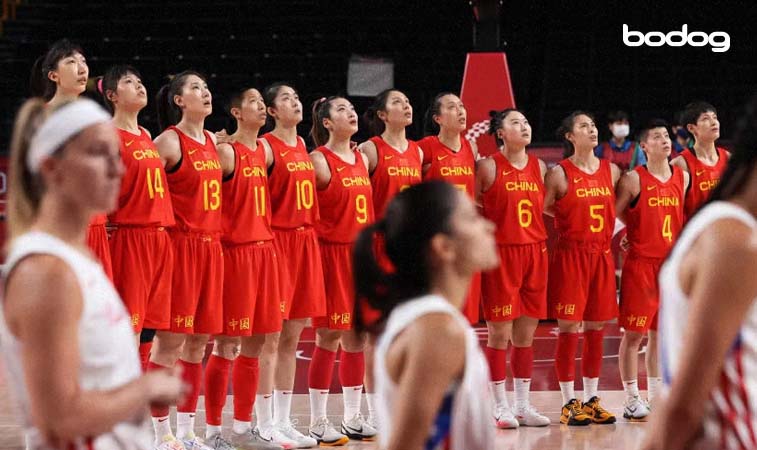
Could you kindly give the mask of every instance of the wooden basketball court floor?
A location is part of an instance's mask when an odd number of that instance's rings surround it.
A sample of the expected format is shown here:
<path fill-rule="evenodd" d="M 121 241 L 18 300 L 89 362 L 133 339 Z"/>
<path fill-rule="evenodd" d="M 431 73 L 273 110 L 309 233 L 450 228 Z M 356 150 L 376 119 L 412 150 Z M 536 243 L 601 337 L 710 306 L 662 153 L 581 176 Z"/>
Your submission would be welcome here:
<path fill-rule="evenodd" d="M 606 331 L 605 342 L 605 352 L 600 380 L 600 392 L 604 406 L 618 416 L 618 423 L 611 425 L 592 425 L 585 427 L 568 427 L 559 423 L 561 398 L 554 374 L 554 363 L 553 358 L 556 335 L 553 322 L 540 324 L 535 341 L 535 359 L 531 398 L 535 407 L 552 420 L 551 426 L 540 428 L 522 428 L 515 430 L 497 430 L 496 449 L 552 450 L 615 449 L 629 450 L 637 448 L 645 432 L 646 424 L 626 421 L 622 416 L 622 407 L 624 398 L 617 366 L 617 351 L 621 336 L 616 325 L 609 326 Z M 314 345 L 312 331 L 306 330 L 298 352 L 298 375 L 295 385 L 292 412 L 300 431 L 305 432 L 309 421 L 309 412 L 306 377 L 308 360 Z M 9 387 L 6 382 L 4 372 L 0 371 L 0 450 L 23 450 L 21 431 L 11 405 Z M 342 401 L 334 370 L 334 382 L 328 406 L 329 418 L 337 427 L 341 419 Z M 204 402 L 202 397 L 198 404 L 196 433 L 204 436 Z M 376 449 L 374 444 L 351 441 L 344 449 Z M 232 420 L 232 399 L 230 395 L 224 413 L 224 423 L 230 425 Z M 639 382 L 642 387 L 646 386 L 642 351 L 639 356 Z M 576 388 L 580 397 L 580 358 L 576 363 L 578 370 Z M 478 334 L 485 344 L 486 328 L 478 328 Z M 512 386 L 508 380 L 508 391 L 512 400 Z M 365 400 L 362 411 L 366 412 Z"/>

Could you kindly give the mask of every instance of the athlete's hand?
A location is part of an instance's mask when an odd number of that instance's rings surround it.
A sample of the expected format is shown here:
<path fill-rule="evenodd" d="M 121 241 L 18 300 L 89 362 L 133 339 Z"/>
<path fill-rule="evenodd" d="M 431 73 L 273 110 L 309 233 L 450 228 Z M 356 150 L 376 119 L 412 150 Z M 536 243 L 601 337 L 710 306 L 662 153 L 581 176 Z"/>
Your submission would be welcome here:
<path fill-rule="evenodd" d="M 190 387 L 183 381 L 181 376 L 182 370 L 180 365 L 176 365 L 174 368 L 161 370 L 150 371 L 143 376 L 147 387 L 147 397 L 151 404 L 156 405 L 167 405 L 181 403 L 189 391 Z"/>
<path fill-rule="evenodd" d="M 230 144 L 232 141 L 230 137 L 230 136 L 225 129 L 223 129 L 215 133 L 215 135 L 217 140 L 217 144 L 228 143 Z"/>

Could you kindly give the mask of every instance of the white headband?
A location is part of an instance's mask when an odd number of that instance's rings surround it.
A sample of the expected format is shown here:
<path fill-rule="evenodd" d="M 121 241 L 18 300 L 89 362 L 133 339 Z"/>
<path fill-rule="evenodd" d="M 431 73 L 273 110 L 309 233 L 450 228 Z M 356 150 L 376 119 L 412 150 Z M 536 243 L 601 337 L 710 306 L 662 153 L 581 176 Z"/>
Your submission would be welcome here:
<path fill-rule="evenodd" d="M 93 101 L 88 99 L 79 99 L 61 107 L 51 114 L 32 138 L 26 160 L 27 166 L 31 173 L 37 173 L 43 161 L 49 157 L 73 136 L 90 126 L 99 123 L 111 121 L 112 117 L 101 107 Z"/>

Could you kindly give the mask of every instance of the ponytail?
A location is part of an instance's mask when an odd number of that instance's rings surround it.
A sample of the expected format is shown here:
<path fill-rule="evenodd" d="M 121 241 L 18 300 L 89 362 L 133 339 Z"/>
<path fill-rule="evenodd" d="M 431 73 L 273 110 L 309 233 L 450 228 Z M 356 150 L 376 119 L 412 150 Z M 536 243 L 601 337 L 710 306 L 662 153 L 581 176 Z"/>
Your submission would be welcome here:
<path fill-rule="evenodd" d="M 173 125 L 175 125 L 182 119 L 182 111 L 176 104 L 173 99 L 175 95 L 181 95 L 187 78 L 193 74 L 206 82 L 206 78 L 198 72 L 191 70 L 186 70 L 174 76 L 169 76 L 169 82 L 161 87 L 156 95 L 156 107 L 159 126 L 161 131 Z"/>
<path fill-rule="evenodd" d="M 386 105 L 390 95 L 393 92 L 401 92 L 396 89 L 389 88 L 381 92 L 374 98 L 374 102 L 372 104 L 363 114 L 363 119 L 368 128 L 370 137 L 382 135 L 386 128 L 386 124 L 378 116 L 378 111 L 386 111 Z"/>
<path fill-rule="evenodd" d="M 384 242 L 384 236 L 386 223 L 383 219 L 367 227 L 360 233 L 353 247 L 353 274 L 356 296 L 354 315 L 354 321 L 356 328 L 359 332 L 366 331 L 378 332 L 374 325 L 379 325 L 383 320 L 379 320 L 376 324 L 369 324 L 364 318 L 363 308 L 367 307 L 379 310 L 384 319 L 396 304 L 390 297 L 388 288 L 392 281 L 392 273 L 384 271 L 379 263 L 376 253 L 379 249 L 378 241 Z"/>
<path fill-rule="evenodd" d="M 433 118 L 441 113 L 441 99 L 447 95 L 457 95 L 451 92 L 443 92 L 436 95 L 424 115 L 424 136 L 437 135 L 440 133 L 440 127 Z"/>
<path fill-rule="evenodd" d="M 316 146 L 316 147 L 325 145 L 329 138 L 329 132 L 323 124 L 323 120 L 330 118 L 331 101 L 342 97 L 333 96 L 327 97 L 322 97 L 314 102 L 312 106 L 312 125 L 310 134 Z"/>

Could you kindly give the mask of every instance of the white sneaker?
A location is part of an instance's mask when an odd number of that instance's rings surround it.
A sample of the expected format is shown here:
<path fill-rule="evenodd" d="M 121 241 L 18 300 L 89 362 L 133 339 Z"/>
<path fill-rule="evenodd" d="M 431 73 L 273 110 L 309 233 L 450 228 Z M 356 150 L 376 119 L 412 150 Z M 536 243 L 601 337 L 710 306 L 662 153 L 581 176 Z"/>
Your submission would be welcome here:
<path fill-rule="evenodd" d="M 350 439 L 345 435 L 336 431 L 326 416 L 322 416 L 314 421 L 309 428 L 309 435 L 320 443 L 325 446 L 338 446 L 345 445 Z"/>
<path fill-rule="evenodd" d="M 295 427 L 298 421 L 294 420 L 286 419 L 286 422 L 274 424 L 278 431 L 289 439 L 297 443 L 297 448 L 310 448 L 318 446 L 318 441 L 299 432 Z"/>
<path fill-rule="evenodd" d="M 223 438 L 221 434 L 215 434 L 209 437 L 206 437 L 206 445 L 207 445 L 215 450 L 236 450 L 238 449 L 227 440 Z"/>
<path fill-rule="evenodd" d="M 633 397 L 626 400 L 624 406 L 623 417 L 632 421 L 645 421 L 647 416 L 650 414 L 650 410 L 646 403 L 642 401 L 639 397 Z"/>
<path fill-rule="evenodd" d="M 550 423 L 550 419 L 540 413 L 531 405 L 526 405 L 528 406 L 517 408 L 519 407 L 514 408 L 514 414 L 518 423 L 520 426 L 539 427 L 548 426 Z"/>
<path fill-rule="evenodd" d="M 259 434 L 257 430 L 252 430 L 252 429 L 244 433 L 240 434 L 233 432 L 229 432 L 229 442 L 239 450 L 283 450 L 283 447 L 272 443 L 268 440 L 263 439 Z"/>
<path fill-rule="evenodd" d="M 186 450 L 182 442 L 177 439 L 172 435 L 168 434 L 162 438 L 160 442 L 156 442 L 154 446 L 155 450 Z"/>
<path fill-rule="evenodd" d="M 370 441 L 375 439 L 377 432 L 364 418 L 361 413 L 358 413 L 348 420 L 346 421 L 342 421 L 341 428 L 342 433 L 346 435 L 350 439 Z"/>
<path fill-rule="evenodd" d="M 494 415 L 495 421 L 497 428 L 504 429 L 513 429 L 518 428 L 519 424 L 512 411 L 509 407 L 499 406 L 495 407 Z"/>
<path fill-rule="evenodd" d="M 369 416 L 366 420 L 367 424 L 373 428 L 374 429 L 378 431 L 379 427 L 378 424 L 378 420 L 377 416 L 373 415 L 369 415 Z"/>
<path fill-rule="evenodd" d="M 213 448 L 205 444 L 203 440 L 193 433 L 181 438 L 181 440 L 183 445 L 186 450 L 214 450 Z"/>
<path fill-rule="evenodd" d="M 272 424 L 265 427 L 255 427 L 260 437 L 268 442 L 278 445 L 286 449 L 292 449 L 297 448 L 297 442 L 289 438 L 279 431 L 277 427 Z"/>

